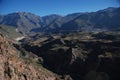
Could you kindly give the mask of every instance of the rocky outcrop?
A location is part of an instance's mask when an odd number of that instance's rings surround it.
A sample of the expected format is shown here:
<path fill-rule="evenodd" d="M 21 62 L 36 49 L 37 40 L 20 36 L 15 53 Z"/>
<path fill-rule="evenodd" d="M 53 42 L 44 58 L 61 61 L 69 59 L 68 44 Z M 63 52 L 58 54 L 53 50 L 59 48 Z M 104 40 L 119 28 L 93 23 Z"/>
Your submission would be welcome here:
<path fill-rule="evenodd" d="M 0 80 L 56 80 L 56 78 L 54 74 L 41 67 L 42 68 L 37 68 L 33 65 L 25 60 L 18 55 L 20 55 L 20 51 L 16 51 L 18 50 L 13 47 L 11 42 L 9 41 L 0 33 Z"/>

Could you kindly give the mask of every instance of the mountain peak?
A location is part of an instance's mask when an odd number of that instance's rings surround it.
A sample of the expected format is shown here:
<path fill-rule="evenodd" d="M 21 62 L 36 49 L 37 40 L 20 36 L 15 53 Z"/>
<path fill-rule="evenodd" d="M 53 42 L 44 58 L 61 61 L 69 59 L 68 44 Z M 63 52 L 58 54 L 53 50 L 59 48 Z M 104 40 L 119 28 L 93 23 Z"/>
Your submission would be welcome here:
<path fill-rule="evenodd" d="M 17 27 L 19 31 L 25 32 L 29 32 L 29 30 L 31 30 L 33 28 L 41 27 L 41 24 L 40 23 L 42 22 L 41 17 L 31 13 L 27 12 L 14 12 L 16 13 L 11 13 L 7 15 L 4 15 L 3 18 L 1 16 L 0 23 L 1 24 L 8 25 L 12 26 Z"/>

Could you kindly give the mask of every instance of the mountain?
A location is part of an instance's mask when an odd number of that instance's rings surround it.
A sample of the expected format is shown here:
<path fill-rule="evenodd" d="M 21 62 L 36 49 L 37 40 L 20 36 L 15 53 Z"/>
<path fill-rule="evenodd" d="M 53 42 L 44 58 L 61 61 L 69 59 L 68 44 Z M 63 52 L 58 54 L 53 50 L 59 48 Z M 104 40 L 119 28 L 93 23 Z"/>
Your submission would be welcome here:
<path fill-rule="evenodd" d="M 58 27 L 58 25 L 54 25 L 59 19 L 61 22 L 62 16 L 54 14 L 51 15 L 49 15 L 42 17 L 43 23 L 42 22 L 43 26 L 42 24 L 43 27 L 42 28 L 40 27 L 32 29 L 31 31 L 37 32 L 41 32 L 42 30 L 42 32 L 50 29 L 54 29 L 54 28 Z M 60 22 L 60 24 L 61 24 L 61 23 Z"/>
<path fill-rule="evenodd" d="M 41 27 L 42 23 L 41 17 L 35 15 L 31 13 L 21 12 L 17 12 L 19 13 L 13 13 L 6 15 L 2 16 L 2 19 L 0 19 L 0 24 L 8 25 L 13 26 L 17 28 L 19 28 L 17 29 L 23 32 L 30 32 L 28 31 L 34 28 Z"/>
<path fill-rule="evenodd" d="M 61 27 L 61 25 L 72 20 L 82 14 L 83 13 L 71 13 L 73 14 L 69 14 L 60 18 L 56 19 L 54 22 L 47 26 L 50 27 L 56 28 Z"/>
<path fill-rule="evenodd" d="M 40 31 L 45 32 L 43 31 L 47 32 L 45 31 L 50 32 L 57 29 L 58 27 L 59 29 L 62 25 L 63 24 L 72 20 L 82 14 L 84 13 L 74 13 L 72 14 L 66 15 L 66 16 L 52 15 L 47 16 L 43 17 L 42 18 L 46 25 L 44 28 L 37 28 L 30 30 L 36 32 L 42 32 Z M 45 20 L 46 20 L 46 21 L 45 22 Z M 47 23 L 46 24 L 46 22 L 47 22 Z M 48 23 L 49 23 L 49 24 L 48 25 Z"/>
<path fill-rule="evenodd" d="M 110 7 L 110 8 L 105 9 L 94 12 L 78 13 L 69 14 L 65 16 L 62 16 L 55 14 L 41 17 L 31 13 L 23 12 L 13 13 L 6 15 L 1 15 L 0 18 L 0 24 L 9 25 L 9 26 L 13 26 L 19 30 L 20 31 L 24 33 L 35 32 L 43 32 L 64 31 L 76 31 L 83 30 L 92 31 L 96 30 L 100 31 L 110 30 L 114 30 L 119 29 L 120 25 L 120 8 L 114 8 Z"/>
<path fill-rule="evenodd" d="M 20 31 L 24 33 L 28 33 L 31 29 L 38 28 L 42 29 L 43 28 L 46 26 L 50 25 L 51 24 L 59 18 L 61 18 L 61 16 L 57 15 L 53 14 L 55 15 L 50 15 L 42 17 L 36 15 L 31 13 L 23 12 L 16 12 L 18 13 L 13 13 L 6 15 L 1 15 L 0 18 L 0 24 L 11 26 L 15 27 L 16 28 Z"/>
<path fill-rule="evenodd" d="M 120 8 L 109 8 L 95 12 L 87 13 L 81 15 L 73 20 L 70 21 L 62 25 L 62 29 L 61 27 L 60 30 L 66 30 L 64 31 L 71 30 L 69 31 L 74 30 L 88 30 L 90 31 L 95 29 L 110 30 L 116 29 L 120 28 L 120 23 L 119 25 L 120 21 L 120 14 L 119 16 L 120 12 Z"/>
<path fill-rule="evenodd" d="M 76 13 L 70 14 L 66 16 L 61 17 L 55 20 L 55 21 L 43 28 L 38 28 L 30 30 L 36 32 L 42 32 L 40 31 L 47 32 L 54 32 L 65 31 L 63 32 L 70 31 L 82 31 L 80 30 L 89 31 L 99 31 L 114 30 L 120 29 L 120 23 L 119 25 L 120 21 L 119 22 L 120 18 L 120 8 L 116 8 L 111 7 L 107 8 L 106 9 L 100 10 L 96 12 L 91 12 L 87 13 L 89 12 L 83 13 Z"/>
<path fill-rule="evenodd" d="M 2 22 L 3 18 L 2 14 L 1 16 L 0 14 L 0 22 Z"/>
<path fill-rule="evenodd" d="M 62 18 L 62 16 L 54 14 L 50 15 L 42 17 L 42 21 L 43 20 L 45 26 L 47 26 L 56 21 L 57 19 Z"/>

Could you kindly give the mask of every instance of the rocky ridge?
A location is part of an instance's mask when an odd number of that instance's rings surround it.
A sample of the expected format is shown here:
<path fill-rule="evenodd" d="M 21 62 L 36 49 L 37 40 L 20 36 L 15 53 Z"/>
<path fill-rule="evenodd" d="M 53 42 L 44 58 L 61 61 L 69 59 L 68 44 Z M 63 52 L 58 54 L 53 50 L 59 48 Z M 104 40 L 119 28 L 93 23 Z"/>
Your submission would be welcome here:
<path fill-rule="evenodd" d="M 20 57 L 20 53 L 14 46 L 13 48 L 13 44 L 9 41 L 0 33 L 0 80 L 56 80 L 56 78 L 54 74 L 48 71 L 43 68 L 35 68 L 35 66 L 33 66 L 33 65 L 22 58 Z"/>

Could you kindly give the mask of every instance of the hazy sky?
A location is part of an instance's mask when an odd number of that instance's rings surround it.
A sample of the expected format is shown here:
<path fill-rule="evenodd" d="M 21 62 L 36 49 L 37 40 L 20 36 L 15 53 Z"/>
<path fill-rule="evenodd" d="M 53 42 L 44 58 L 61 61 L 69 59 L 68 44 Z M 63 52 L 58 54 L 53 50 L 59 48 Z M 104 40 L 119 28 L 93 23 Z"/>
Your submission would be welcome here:
<path fill-rule="evenodd" d="M 0 0 L 0 14 L 6 14 L 14 12 L 20 12 L 18 11 L 23 12 L 23 11 L 25 12 L 29 12 L 42 16 L 52 14 L 58 14 L 65 15 L 69 13 L 82 12 L 87 12 L 96 11 L 100 9 L 103 9 L 109 7 L 119 7 L 119 2 L 120 0 Z"/>

